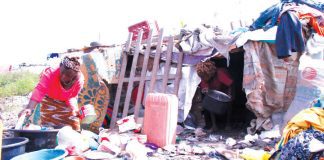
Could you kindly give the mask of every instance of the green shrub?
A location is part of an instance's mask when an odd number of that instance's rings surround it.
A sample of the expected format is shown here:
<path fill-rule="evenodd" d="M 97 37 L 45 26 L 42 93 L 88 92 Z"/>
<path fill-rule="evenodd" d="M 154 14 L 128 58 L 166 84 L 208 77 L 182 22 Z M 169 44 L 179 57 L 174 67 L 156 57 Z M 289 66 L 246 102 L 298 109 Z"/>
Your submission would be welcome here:
<path fill-rule="evenodd" d="M 14 96 L 25 95 L 32 91 L 37 83 L 39 79 L 39 75 L 34 73 L 28 72 L 12 72 L 10 73 L 1 73 L 0 76 L 0 97 L 5 97 Z"/>

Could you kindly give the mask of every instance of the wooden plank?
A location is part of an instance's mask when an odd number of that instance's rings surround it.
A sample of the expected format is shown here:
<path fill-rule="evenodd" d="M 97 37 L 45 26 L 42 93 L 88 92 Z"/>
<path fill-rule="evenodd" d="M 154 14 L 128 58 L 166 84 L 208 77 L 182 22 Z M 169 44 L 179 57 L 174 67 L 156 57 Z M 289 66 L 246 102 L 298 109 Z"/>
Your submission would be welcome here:
<path fill-rule="evenodd" d="M 152 72 L 150 85 L 149 88 L 149 93 L 152 93 L 154 89 L 155 84 L 157 77 L 157 71 L 159 67 L 160 55 L 161 55 L 163 39 L 163 29 L 160 30 L 160 31 L 157 47 L 157 49 L 154 59 Z"/>
<path fill-rule="evenodd" d="M 234 22 L 230 22 L 231 30 L 235 29 L 234 28 Z"/>
<path fill-rule="evenodd" d="M 243 21 L 241 20 L 238 22 L 240 23 L 240 27 L 243 27 Z"/>
<path fill-rule="evenodd" d="M 162 83 L 162 93 L 166 93 L 166 91 L 168 79 L 169 74 L 171 66 L 170 67 L 171 62 L 171 58 L 173 49 L 173 37 L 171 36 L 170 35 L 169 39 L 167 51 L 167 53 L 164 71 L 164 77 Z"/>
<path fill-rule="evenodd" d="M 155 78 L 155 80 L 162 80 L 164 76 L 162 75 L 157 75 L 153 78 Z M 169 81 L 171 79 L 176 79 L 176 74 L 169 74 L 169 79 L 168 77 Z M 152 79 L 153 77 L 148 76 L 143 79 L 146 81 L 150 81 L 150 79 L 152 83 Z M 133 80 L 135 82 L 140 81 L 140 78 L 142 77 L 134 77 Z M 128 82 L 129 80 L 129 78 L 124 78 L 123 80 L 124 82 Z"/>
<path fill-rule="evenodd" d="M 184 54 L 183 52 L 179 52 L 178 58 L 177 69 L 176 73 L 176 77 L 174 85 L 175 86 L 174 93 L 176 95 L 178 95 L 178 93 L 180 81 L 182 77 L 182 65 Z"/>
<path fill-rule="evenodd" d="M 143 32 L 143 30 L 142 29 L 139 33 L 136 46 L 135 52 L 133 58 L 131 70 L 128 85 L 127 90 L 126 97 L 124 105 L 122 117 L 126 117 L 128 114 L 129 106 L 131 95 L 131 93 L 133 89 L 133 81 L 135 76 L 135 72 L 137 64 L 137 62 L 139 54 L 141 47 L 141 43 Z"/>
<path fill-rule="evenodd" d="M 145 80 L 147 69 L 148 62 L 149 58 L 149 55 L 151 51 L 151 46 L 152 34 L 153 30 L 150 30 L 149 35 L 147 41 L 146 49 L 144 53 L 144 61 L 142 67 L 141 73 L 140 82 L 136 99 L 134 113 L 134 117 L 136 122 L 137 122 L 138 114 L 139 116 L 139 111 L 141 103 L 142 96 Z"/>
<path fill-rule="evenodd" d="M 119 77 L 119 82 L 118 84 L 115 98 L 114 103 L 113 111 L 111 120 L 110 124 L 110 128 L 114 128 L 115 126 L 116 120 L 117 122 L 117 117 L 120 100 L 124 78 L 126 69 L 127 61 L 127 52 L 131 51 L 130 50 L 133 35 L 130 31 L 127 42 L 125 46 L 125 49 L 122 54 L 122 64 L 125 64 L 121 66 L 121 71 Z"/>

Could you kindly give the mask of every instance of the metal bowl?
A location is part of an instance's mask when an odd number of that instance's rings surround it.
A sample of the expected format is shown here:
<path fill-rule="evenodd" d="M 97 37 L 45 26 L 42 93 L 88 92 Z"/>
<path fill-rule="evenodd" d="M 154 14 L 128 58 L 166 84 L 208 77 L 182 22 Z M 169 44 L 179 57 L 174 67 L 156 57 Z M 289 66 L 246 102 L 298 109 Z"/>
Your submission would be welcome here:
<path fill-rule="evenodd" d="M 229 107 L 231 100 L 231 96 L 228 95 L 222 92 L 215 90 L 209 90 L 205 97 L 203 101 L 203 107 L 209 111 L 215 114 L 222 115 L 226 113 Z"/>

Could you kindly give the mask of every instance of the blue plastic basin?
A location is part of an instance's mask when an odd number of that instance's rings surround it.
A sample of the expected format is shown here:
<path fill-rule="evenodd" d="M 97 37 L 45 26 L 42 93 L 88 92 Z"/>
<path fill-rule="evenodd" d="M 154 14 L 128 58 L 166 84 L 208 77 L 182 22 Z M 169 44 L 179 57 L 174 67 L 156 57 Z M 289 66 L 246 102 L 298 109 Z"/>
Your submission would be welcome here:
<path fill-rule="evenodd" d="M 67 156 L 68 153 L 65 150 L 61 149 L 42 149 L 42 150 L 26 153 L 15 157 L 11 160 L 58 160 L 62 159 Z"/>
<path fill-rule="evenodd" d="M 3 160 L 7 160 L 11 159 L 11 158 L 16 156 L 25 153 L 26 143 L 29 141 L 28 138 L 22 137 L 15 137 L 13 138 L 6 138 L 2 139 L 2 154 L 1 159 Z"/>

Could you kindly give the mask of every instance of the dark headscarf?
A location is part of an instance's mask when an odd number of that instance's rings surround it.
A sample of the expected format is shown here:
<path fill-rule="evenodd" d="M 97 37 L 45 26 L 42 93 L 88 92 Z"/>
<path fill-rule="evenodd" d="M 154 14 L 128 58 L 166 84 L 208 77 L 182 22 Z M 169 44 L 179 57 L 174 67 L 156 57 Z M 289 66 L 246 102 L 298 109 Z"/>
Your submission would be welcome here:
<path fill-rule="evenodd" d="M 78 72 L 80 71 L 81 62 L 80 61 L 80 57 L 71 57 L 65 56 L 61 62 L 61 66 L 62 65 L 67 68 L 70 69 L 71 69 Z"/>

